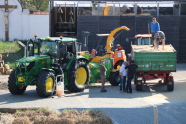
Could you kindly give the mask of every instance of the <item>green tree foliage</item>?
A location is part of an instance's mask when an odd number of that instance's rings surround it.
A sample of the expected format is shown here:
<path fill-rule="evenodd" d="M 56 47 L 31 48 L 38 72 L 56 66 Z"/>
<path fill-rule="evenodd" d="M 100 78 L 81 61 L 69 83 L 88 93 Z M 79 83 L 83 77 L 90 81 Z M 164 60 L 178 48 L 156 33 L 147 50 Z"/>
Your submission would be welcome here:
<path fill-rule="evenodd" d="M 26 3 L 27 4 L 27 8 L 30 10 L 37 10 L 44 11 L 48 11 L 49 1 L 45 0 L 18 0 L 23 8 L 24 8 L 24 4 Z"/>

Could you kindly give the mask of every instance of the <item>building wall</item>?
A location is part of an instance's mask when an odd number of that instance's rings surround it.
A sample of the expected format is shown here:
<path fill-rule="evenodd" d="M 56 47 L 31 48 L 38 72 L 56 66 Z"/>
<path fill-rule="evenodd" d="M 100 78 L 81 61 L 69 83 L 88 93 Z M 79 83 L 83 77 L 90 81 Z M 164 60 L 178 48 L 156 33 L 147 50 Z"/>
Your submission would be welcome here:
<path fill-rule="evenodd" d="M 186 21 L 186 16 L 181 16 L 180 19 L 179 35 L 179 61 L 182 62 L 186 62 L 186 26 L 185 19 Z"/>
<path fill-rule="evenodd" d="M 17 8 L 15 9 L 11 12 L 10 13 L 8 17 L 9 19 L 9 41 L 13 41 L 15 39 L 22 40 L 26 40 L 32 38 L 34 34 L 38 34 L 39 37 L 44 37 L 49 36 L 49 15 L 33 15 L 29 13 L 28 9 L 23 9 L 23 12 L 20 3 L 16 0 L 9 0 L 8 3 L 8 5 L 17 5 Z M 0 40 L 5 40 L 5 31 L 4 18 L 4 14 L 1 10 L 0 13 Z M 0 0 L 0 5 L 4 5 L 4 0 Z M 4 12 L 4 9 L 0 9 L 3 10 Z"/>
<path fill-rule="evenodd" d="M 130 43 L 126 42 L 126 38 L 133 38 L 135 34 L 147 34 L 148 32 L 148 23 L 151 22 L 152 17 L 150 16 L 94 16 L 78 16 L 77 25 L 78 37 L 77 37 L 80 42 L 81 36 L 81 32 L 83 31 L 87 31 L 91 32 L 91 34 L 88 39 L 89 39 L 89 50 L 90 50 L 96 46 L 98 44 L 94 45 L 97 39 L 97 41 L 98 42 L 99 41 L 98 37 L 95 35 L 101 33 L 109 33 L 114 29 L 120 26 L 126 26 L 131 29 L 129 30 L 131 31 L 123 31 L 115 40 L 115 44 L 119 43 L 122 44 L 127 54 L 128 53 L 130 52 Z M 179 62 L 186 62 L 186 55 L 183 54 L 186 53 L 186 36 L 183 34 L 186 34 L 186 25 L 184 21 L 186 18 L 185 16 L 175 16 L 169 15 L 171 16 L 159 16 L 158 15 L 157 20 L 160 24 L 161 28 L 161 30 L 165 32 L 166 38 L 166 44 L 172 44 L 178 53 L 177 56 Z M 106 37 L 101 39 L 103 41 L 101 45 L 105 45 Z"/>

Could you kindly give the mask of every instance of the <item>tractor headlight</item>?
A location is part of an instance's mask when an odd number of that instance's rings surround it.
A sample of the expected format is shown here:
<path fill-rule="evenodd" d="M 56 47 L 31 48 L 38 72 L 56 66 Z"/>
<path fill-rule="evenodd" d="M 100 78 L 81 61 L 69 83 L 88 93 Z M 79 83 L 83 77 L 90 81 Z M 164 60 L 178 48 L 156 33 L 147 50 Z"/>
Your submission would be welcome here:
<path fill-rule="evenodd" d="M 30 63 L 25 63 L 27 67 Z"/>

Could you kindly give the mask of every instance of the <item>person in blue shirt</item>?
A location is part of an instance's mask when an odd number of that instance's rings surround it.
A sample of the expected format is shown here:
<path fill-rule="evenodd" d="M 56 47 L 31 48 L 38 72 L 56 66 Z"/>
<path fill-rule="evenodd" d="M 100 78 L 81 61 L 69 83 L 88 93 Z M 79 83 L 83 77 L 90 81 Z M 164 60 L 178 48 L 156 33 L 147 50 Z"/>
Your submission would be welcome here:
<path fill-rule="evenodd" d="M 152 21 L 149 25 L 150 30 L 152 35 L 152 40 L 154 44 L 155 47 L 156 45 L 156 43 L 154 39 L 154 34 L 159 31 L 160 31 L 160 26 L 155 17 L 154 18 L 153 16 Z"/>

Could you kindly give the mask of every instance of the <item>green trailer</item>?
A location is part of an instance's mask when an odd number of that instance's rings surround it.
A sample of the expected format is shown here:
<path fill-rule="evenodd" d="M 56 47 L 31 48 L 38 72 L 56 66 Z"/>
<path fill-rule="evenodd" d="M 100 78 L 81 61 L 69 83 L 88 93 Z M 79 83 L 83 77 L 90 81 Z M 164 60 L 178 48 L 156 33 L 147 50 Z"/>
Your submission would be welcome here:
<path fill-rule="evenodd" d="M 172 75 L 171 77 L 171 72 L 176 72 L 176 67 L 177 53 L 173 46 L 171 45 L 166 45 L 165 44 L 164 49 L 161 49 L 155 50 L 149 44 L 145 45 L 140 44 L 137 42 L 138 45 L 131 45 L 131 49 L 130 60 L 135 60 L 135 62 L 138 66 L 136 73 L 134 77 L 134 82 L 136 85 L 136 90 L 141 92 L 143 84 L 163 84 L 167 85 L 167 90 L 169 91 L 173 91 L 174 89 L 174 80 Z M 139 38 L 137 37 L 136 36 L 137 40 L 135 41 L 139 41 Z M 140 39 L 143 39 L 143 37 L 140 37 Z M 154 80 L 157 82 L 152 82 Z M 161 80 L 156 80 L 156 79 L 160 79 Z M 151 45 L 151 40 L 150 43 Z"/>

